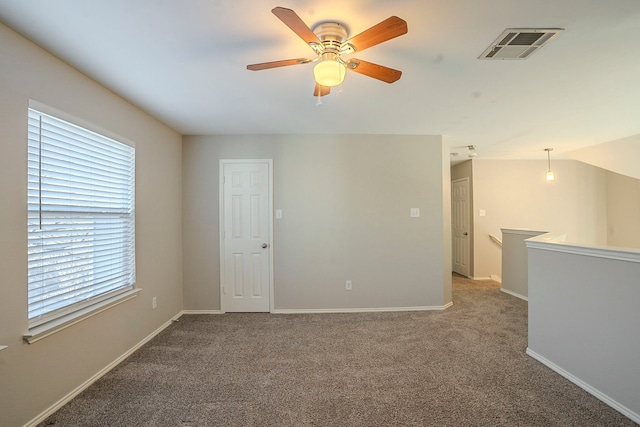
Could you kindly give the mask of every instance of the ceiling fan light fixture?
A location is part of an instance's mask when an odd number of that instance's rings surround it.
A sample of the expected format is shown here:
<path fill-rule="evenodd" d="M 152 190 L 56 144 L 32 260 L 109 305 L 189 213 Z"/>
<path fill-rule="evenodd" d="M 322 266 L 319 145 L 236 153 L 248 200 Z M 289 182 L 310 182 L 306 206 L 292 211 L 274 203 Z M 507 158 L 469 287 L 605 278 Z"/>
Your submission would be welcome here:
<path fill-rule="evenodd" d="M 331 52 L 321 54 L 320 60 L 314 67 L 314 74 L 315 80 L 320 86 L 331 87 L 340 85 L 344 80 L 346 73 L 346 66 L 340 60 L 338 54 Z"/>

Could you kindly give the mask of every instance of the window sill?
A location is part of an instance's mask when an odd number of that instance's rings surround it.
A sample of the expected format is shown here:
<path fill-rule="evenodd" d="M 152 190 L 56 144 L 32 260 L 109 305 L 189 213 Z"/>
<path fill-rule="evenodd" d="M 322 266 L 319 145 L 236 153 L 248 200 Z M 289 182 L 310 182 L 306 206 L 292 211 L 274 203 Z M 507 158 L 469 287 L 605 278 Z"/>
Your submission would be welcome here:
<path fill-rule="evenodd" d="M 30 329 L 28 333 L 23 335 L 23 339 L 29 344 L 32 344 L 55 333 L 108 309 L 136 297 L 141 289 L 133 289 L 85 308 L 76 312 L 72 313 L 47 323 Z"/>

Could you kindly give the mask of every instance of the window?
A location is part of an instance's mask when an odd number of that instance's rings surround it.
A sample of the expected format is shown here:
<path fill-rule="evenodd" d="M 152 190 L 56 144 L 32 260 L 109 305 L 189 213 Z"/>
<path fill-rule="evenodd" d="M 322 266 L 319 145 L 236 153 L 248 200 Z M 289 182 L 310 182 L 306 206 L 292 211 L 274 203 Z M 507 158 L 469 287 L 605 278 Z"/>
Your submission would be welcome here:
<path fill-rule="evenodd" d="M 134 206 L 134 187 L 135 151 L 132 147 L 36 110 L 28 110 L 28 316 L 30 329 L 113 298 L 134 288 L 135 281 Z"/>

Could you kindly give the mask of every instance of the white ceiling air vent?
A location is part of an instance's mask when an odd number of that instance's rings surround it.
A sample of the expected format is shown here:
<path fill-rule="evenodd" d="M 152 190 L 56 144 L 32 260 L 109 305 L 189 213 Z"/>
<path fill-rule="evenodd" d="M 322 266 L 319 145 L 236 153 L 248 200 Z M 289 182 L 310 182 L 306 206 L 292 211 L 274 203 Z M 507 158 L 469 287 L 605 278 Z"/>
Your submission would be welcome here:
<path fill-rule="evenodd" d="M 491 59 L 495 60 L 516 59 L 526 59 L 555 37 L 560 32 L 564 29 L 556 28 L 550 29 L 507 29 L 480 55 L 479 59 Z"/>

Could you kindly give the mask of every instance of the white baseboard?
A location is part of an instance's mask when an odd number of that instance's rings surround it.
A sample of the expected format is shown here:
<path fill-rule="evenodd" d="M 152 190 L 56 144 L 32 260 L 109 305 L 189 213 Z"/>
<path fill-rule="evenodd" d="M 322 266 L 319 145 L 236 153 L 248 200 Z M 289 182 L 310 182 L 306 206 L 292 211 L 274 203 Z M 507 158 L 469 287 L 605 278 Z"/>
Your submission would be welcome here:
<path fill-rule="evenodd" d="M 474 277 L 476 276 L 470 277 L 473 280 L 478 280 L 476 281 L 485 280 L 491 280 L 500 283 L 502 283 L 500 277 L 494 274 L 493 274 L 488 277 Z"/>
<path fill-rule="evenodd" d="M 492 280 L 495 282 L 502 283 L 502 278 L 496 274 L 492 274 L 492 275 L 487 277 L 483 276 L 470 276 L 469 279 L 474 280 Z"/>
<path fill-rule="evenodd" d="M 120 363 L 137 350 L 165 329 L 182 316 L 183 312 L 179 313 L 150 334 L 137 344 L 115 360 L 99 371 L 91 377 L 62 398 L 42 413 L 27 423 L 26 423 L 24 427 L 33 427 L 40 423 L 55 412 L 114 368 Z"/>
<path fill-rule="evenodd" d="M 224 313 L 220 310 L 183 310 L 182 313 L 187 315 L 194 314 L 222 314 Z"/>
<path fill-rule="evenodd" d="M 600 400 L 611 407 L 640 425 L 640 414 L 634 412 L 580 379 L 576 377 L 559 366 L 527 347 L 526 354 L 543 364 L 581 388 Z"/>
<path fill-rule="evenodd" d="M 506 289 L 501 287 L 500 290 L 501 291 L 508 294 L 516 297 L 526 301 L 528 302 L 528 297 L 522 295 Z"/>
<path fill-rule="evenodd" d="M 454 304 L 451 302 L 441 306 L 425 306 L 403 307 L 393 307 L 371 308 L 347 308 L 325 309 L 276 309 L 271 312 L 274 314 L 311 314 L 334 313 L 357 313 L 380 312 L 393 312 L 416 311 L 430 311 L 437 310 L 441 311 L 450 307 Z"/>

